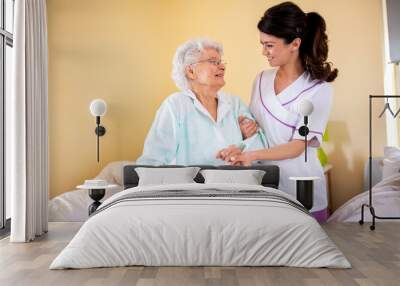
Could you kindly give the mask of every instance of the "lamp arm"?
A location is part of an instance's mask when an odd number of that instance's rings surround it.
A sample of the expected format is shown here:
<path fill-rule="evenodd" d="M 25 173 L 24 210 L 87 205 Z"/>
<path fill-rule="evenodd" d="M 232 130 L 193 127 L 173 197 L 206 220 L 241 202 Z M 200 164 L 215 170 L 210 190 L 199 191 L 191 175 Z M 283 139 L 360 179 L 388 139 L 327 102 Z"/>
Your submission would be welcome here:
<path fill-rule="evenodd" d="M 305 155 L 305 162 L 307 162 L 307 136 L 309 132 L 309 130 L 307 126 L 308 124 L 308 116 L 304 116 L 304 125 L 300 127 L 298 132 L 299 132 L 300 135 L 306 137 L 304 138 L 305 144 L 305 151 L 304 149 Z"/>
<path fill-rule="evenodd" d="M 99 136 L 97 133 L 97 162 L 99 162 L 99 147 L 100 149 L 99 144 Z"/>

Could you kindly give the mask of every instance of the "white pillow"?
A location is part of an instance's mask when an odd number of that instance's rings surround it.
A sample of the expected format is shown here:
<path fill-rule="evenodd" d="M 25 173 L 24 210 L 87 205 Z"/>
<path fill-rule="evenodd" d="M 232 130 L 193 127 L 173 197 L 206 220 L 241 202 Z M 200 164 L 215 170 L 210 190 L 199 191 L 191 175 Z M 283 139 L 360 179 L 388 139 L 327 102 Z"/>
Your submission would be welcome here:
<path fill-rule="evenodd" d="M 382 179 L 385 179 L 395 174 L 400 172 L 400 160 L 388 159 L 384 159 L 383 162 L 382 175 Z"/>
<path fill-rule="evenodd" d="M 208 170 L 203 170 L 200 172 L 204 178 L 206 184 L 211 183 L 231 183 L 240 184 L 257 185 L 261 185 L 264 176 L 266 172 L 261 170 L 219 170 L 212 169 Z"/>
<path fill-rule="evenodd" d="M 96 177 L 96 179 L 101 179 L 105 180 L 109 183 L 112 184 L 116 184 L 122 186 L 123 184 L 123 169 L 125 165 L 134 165 L 136 161 L 113 161 L 115 162 L 111 162 L 105 166 L 102 170 Z"/>
<path fill-rule="evenodd" d="M 153 168 L 139 167 L 135 169 L 139 177 L 139 186 L 152 185 L 178 184 L 191 183 L 195 183 L 193 179 L 195 178 L 200 169 L 199 167 L 192 167 L 170 168 Z"/>
<path fill-rule="evenodd" d="M 384 155 L 382 171 L 382 179 L 386 179 L 388 177 L 400 172 L 400 149 L 396 147 L 392 146 L 386 146 L 384 149 Z"/>
<path fill-rule="evenodd" d="M 398 147 L 392 146 L 385 146 L 384 149 L 384 157 L 385 159 L 400 160 L 400 149 Z"/>

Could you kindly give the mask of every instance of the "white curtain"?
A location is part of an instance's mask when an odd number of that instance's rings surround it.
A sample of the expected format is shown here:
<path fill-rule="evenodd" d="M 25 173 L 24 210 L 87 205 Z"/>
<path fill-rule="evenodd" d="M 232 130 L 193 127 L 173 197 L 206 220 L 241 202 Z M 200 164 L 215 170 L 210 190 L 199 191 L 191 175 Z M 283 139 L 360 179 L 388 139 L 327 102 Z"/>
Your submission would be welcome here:
<path fill-rule="evenodd" d="M 47 37 L 46 6 L 45 0 L 16 0 L 15 4 L 14 33 L 14 56 L 13 91 L 10 101 L 11 110 L 7 114 L 9 135 L 8 141 L 6 163 L 10 170 L 10 179 L 12 209 L 11 214 L 11 231 L 10 242 L 27 242 L 32 240 L 46 232 L 48 228 L 48 216 L 47 212 L 48 196 L 48 107 L 47 99 L 48 93 Z"/>
<path fill-rule="evenodd" d="M 384 35 L 384 58 L 383 56 L 384 64 L 384 95 L 395 95 L 399 93 L 398 87 L 396 87 L 398 79 L 396 78 L 399 76 L 396 70 L 396 66 L 394 63 L 390 63 L 389 38 L 388 23 L 386 0 L 382 0 L 382 4 Z M 387 138 L 386 143 L 387 146 L 399 146 L 399 125 L 397 120 L 393 118 L 389 111 L 385 113 L 386 123 L 386 134 Z M 390 98 L 388 101 L 393 112 L 397 112 L 400 106 L 399 101 L 394 98 Z"/>

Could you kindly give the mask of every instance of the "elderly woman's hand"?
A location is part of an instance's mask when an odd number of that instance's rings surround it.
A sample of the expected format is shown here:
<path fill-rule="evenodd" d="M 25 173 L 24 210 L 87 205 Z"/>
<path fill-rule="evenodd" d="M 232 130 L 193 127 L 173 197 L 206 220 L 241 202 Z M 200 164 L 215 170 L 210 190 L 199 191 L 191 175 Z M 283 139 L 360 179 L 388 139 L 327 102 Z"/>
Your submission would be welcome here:
<path fill-rule="evenodd" d="M 230 157 L 228 163 L 229 161 L 230 165 L 239 166 L 250 166 L 253 160 L 252 156 L 251 156 L 250 152 L 244 152 L 238 155 Z"/>
<path fill-rule="evenodd" d="M 234 156 L 240 155 L 242 152 L 240 148 L 235 145 L 231 145 L 221 150 L 217 153 L 216 158 L 219 159 L 229 162 L 230 158 Z"/>
<path fill-rule="evenodd" d="M 239 116 L 239 124 L 242 135 L 244 139 L 246 139 L 254 135 L 258 130 L 258 126 L 256 122 L 244 116 Z"/>

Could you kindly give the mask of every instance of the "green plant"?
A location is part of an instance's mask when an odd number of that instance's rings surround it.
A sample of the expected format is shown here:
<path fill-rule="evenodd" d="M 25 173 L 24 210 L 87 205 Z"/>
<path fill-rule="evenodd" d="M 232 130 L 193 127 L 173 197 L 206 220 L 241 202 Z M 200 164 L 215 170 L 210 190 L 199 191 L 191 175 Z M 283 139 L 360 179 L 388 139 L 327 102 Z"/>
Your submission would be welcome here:
<path fill-rule="evenodd" d="M 322 147 L 319 147 L 317 151 L 317 153 L 318 159 L 319 159 L 322 166 L 323 167 L 328 164 L 328 156 L 325 152 Z M 327 142 L 329 139 L 328 129 L 326 129 L 324 134 L 323 135 L 322 140 L 323 142 Z"/>

